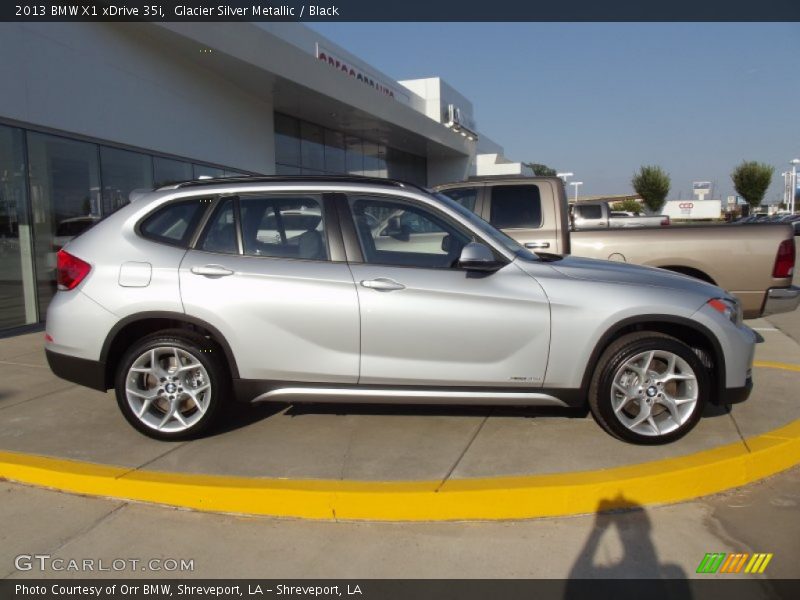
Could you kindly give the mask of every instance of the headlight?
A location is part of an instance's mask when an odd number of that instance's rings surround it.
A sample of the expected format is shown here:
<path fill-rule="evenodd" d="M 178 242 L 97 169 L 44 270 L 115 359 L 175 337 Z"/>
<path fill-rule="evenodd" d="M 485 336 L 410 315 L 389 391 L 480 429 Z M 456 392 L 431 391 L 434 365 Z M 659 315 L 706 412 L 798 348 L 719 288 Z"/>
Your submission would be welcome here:
<path fill-rule="evenodd" d="M 739 326 L 742 324 L 743 316 L 741 304 L 737 299 L 731 298 L 715 298 L 708 301 L 708 305 L 728 318 L 734 325 Z"/>

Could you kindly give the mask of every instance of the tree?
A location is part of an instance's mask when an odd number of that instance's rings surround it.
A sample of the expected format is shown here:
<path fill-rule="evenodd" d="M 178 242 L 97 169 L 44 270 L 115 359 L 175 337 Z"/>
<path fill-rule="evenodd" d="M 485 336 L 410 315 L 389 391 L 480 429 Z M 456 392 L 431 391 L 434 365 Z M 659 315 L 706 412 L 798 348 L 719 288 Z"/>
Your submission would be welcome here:
<path fill-rule="evenodd" d="M 642 166 L 632 177 L 631 184 L 634 189 L 641 198 L 649 210 L 654 213 L 660 213 L 670 189 L 671 180 L 669 175 L 658 166 Z"/>
<path fill-rule="evenodd" d="M 735 190 L 752 208 L 761 205 L 765 194 L 771 182 L 774 171 L 772 166 L 754 161 L 744 161 L 735 168 L 731 175 Z"/>
<path fill-rule="evenodd" d="M 622 201 L 619 201 L 613 204 L 613 210 L 618 211 L 638 213 L 641 212 L 641 204 L 637 201 L 631 198 L 629 198 Z"/>
<path fill-rule="evenodd" d="M 536 176 L 557 176 L 557 171 L 543 164 L 530 162 L 532 163 L 522 163 L 522 164 L 531 168 Z"/>

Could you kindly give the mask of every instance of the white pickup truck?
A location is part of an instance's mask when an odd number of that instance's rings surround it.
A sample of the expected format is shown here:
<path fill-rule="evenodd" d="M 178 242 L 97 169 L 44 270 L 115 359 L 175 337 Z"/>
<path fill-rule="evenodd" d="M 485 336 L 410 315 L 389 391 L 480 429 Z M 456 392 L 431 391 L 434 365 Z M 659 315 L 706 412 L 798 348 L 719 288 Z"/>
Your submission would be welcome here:
<path fill-rule="evenodd" d="M 607 202 L 603 201 L 588 201 L 570 205 L 570 217 L 572 228 L 576 230 L 607 228 L 652 227 L 666 226 L 670 224 L 670 218 L 666 215 L 654 215 L 650 216 L 632 215 L 612 211 Z"/>

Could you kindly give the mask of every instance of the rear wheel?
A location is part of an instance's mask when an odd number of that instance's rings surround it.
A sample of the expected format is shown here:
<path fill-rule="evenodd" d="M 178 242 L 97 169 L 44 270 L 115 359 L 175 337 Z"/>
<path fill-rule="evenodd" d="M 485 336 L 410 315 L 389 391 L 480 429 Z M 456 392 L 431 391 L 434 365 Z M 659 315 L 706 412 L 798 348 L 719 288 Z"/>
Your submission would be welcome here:
<path fill-rule="evenodd" d="M 668 443 L 685 435 L 695 426 L 701 415 L 710 390 L 708 374 L 700 359 L 690 347 L 675 338 L 654 332 L 640 332 L 627 335 L 614 342 L 603 354 L 596 368 L 589 391 L 589 404 L 596 421 L 608 432 L 618 438 L 632 443 L 652 445 Z"/>
<path fill-rule="evenodd" d="M 151 335 L 137 342 L 124 356 L 118 368 L 115 387 L 118 405 L 128 422 L 145 435 L 159 440 L 175 440 L 196 437 L 213 425 L 220 406 L 229 388 L 229 379 L 218 351 L 210 341 L 196 333 L 180 330 L 170 330 Z"/>

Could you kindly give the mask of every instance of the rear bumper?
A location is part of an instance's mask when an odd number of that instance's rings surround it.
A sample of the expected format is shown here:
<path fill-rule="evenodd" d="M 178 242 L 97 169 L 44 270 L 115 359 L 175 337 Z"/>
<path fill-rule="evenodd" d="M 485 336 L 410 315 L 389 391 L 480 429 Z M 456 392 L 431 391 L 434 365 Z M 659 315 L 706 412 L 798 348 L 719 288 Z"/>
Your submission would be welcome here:
<path fill-rule="evenodd" d="M 753 382 L 751 377 L 748 377 L 744 386 L 739 388 L 730 388 L 726 389 L 722 398 L 721 399 L 723 404 L 735 404 L 743 402 L 747 400 L 753 388 Z"/>
<path fill-rule="evenodd" d="M 764 305 L 763 316 L 794 311 L 800 303 L 800 287 L 796 286 L 792 286 L 785 288 L 771 288 L 767 290 L 767 297 Z"/>
<path fill-rule="evenodd" d="M 105 363 L 71 356 L 45 349 L 46 357 L 49 365 L 54 374 L 66 380 L 83 386 L 102 391 L 107 391 L 105 376 Z"/>

